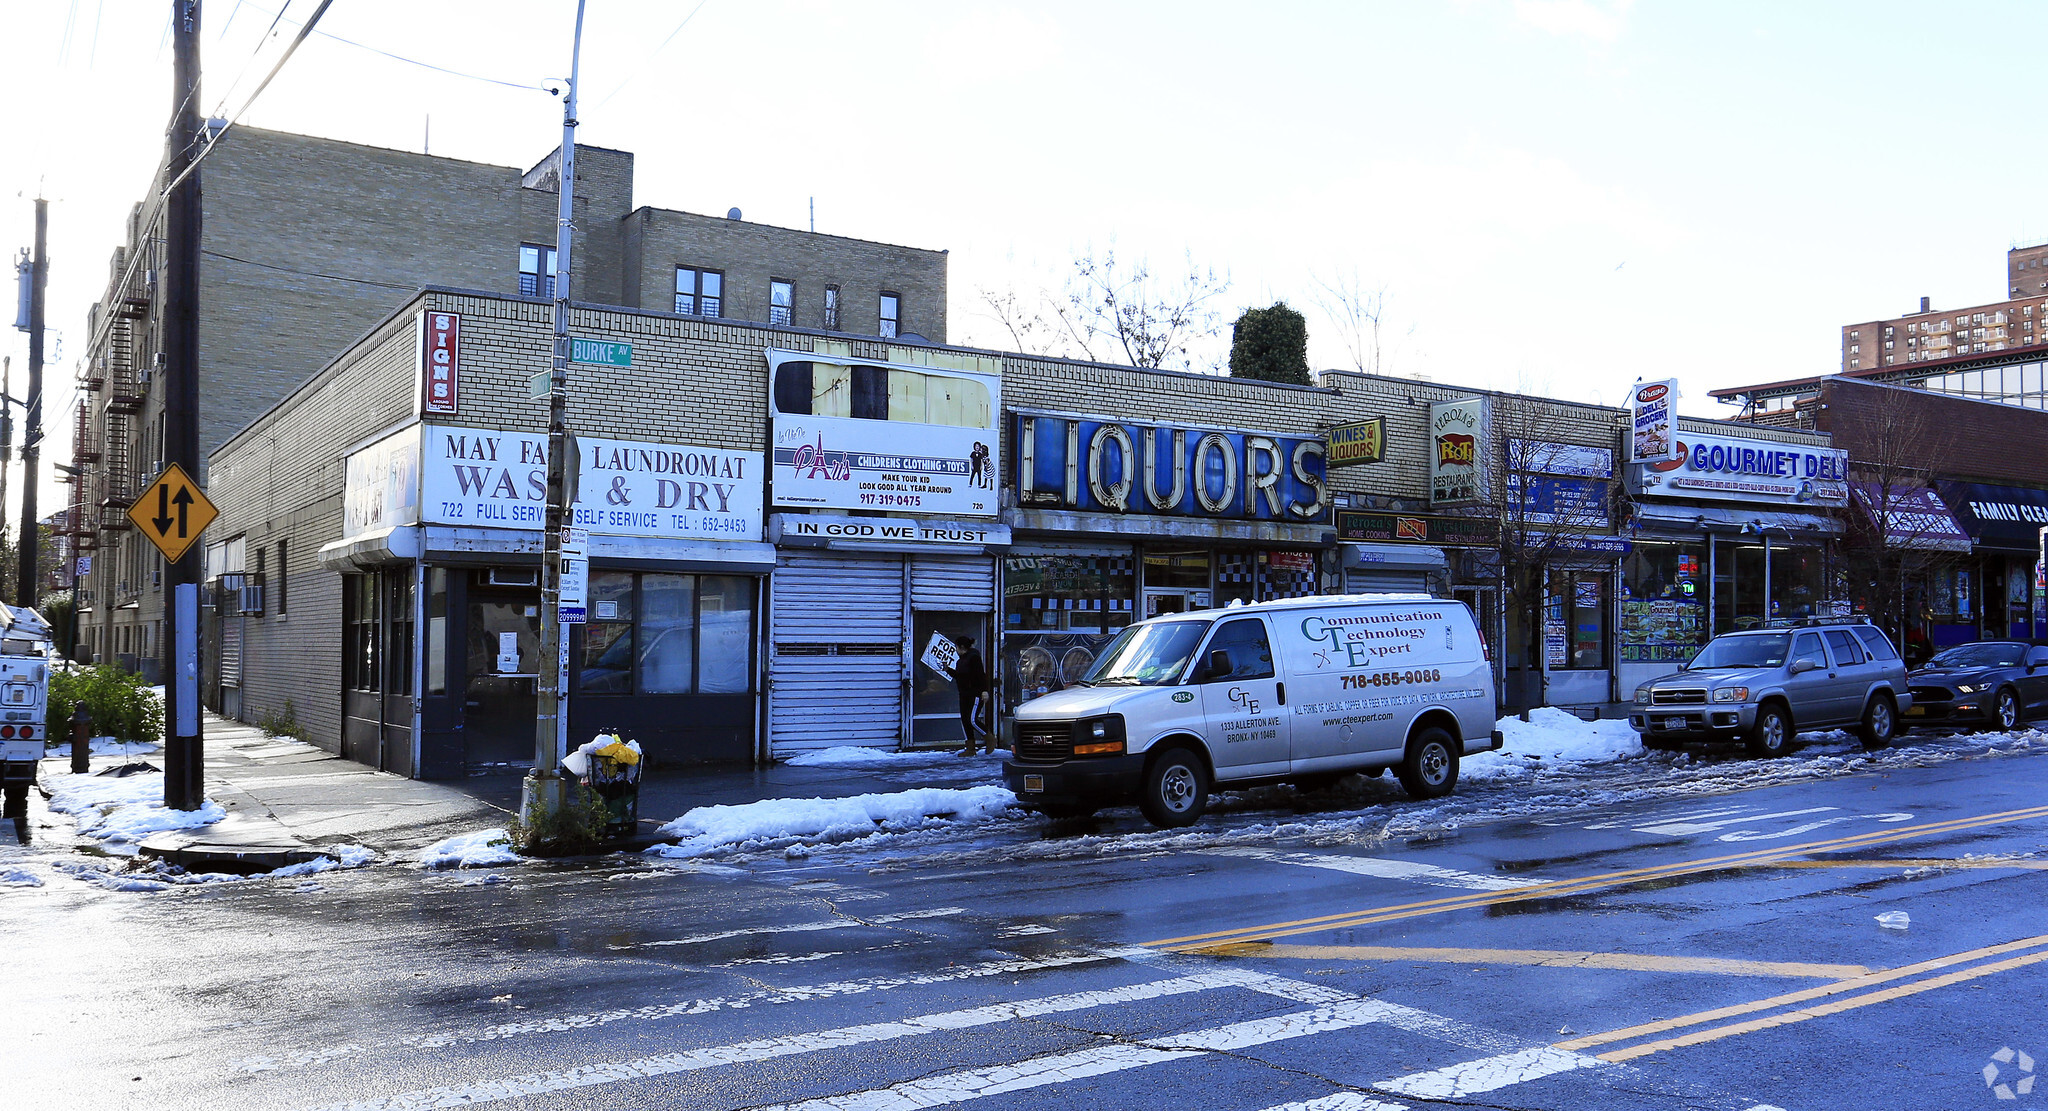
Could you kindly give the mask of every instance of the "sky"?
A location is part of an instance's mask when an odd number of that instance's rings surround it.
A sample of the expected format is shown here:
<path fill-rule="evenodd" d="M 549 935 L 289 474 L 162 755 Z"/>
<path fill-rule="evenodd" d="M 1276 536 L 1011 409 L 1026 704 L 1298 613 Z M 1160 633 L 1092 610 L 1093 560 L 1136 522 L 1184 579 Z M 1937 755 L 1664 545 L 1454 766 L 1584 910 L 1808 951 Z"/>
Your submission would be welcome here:
<path fill-rule="evenodd" d="M 1111 253 L 1166 274 L 1193 262 L 1227 277 L 1222 316 L 1283 299 L 1307 314 L 1312 367 L 1352 366 L 1339 324 L 1320 309 L 1331 285 L 1384 291 L 1383 370 L 1443 382 L 1621 404 L 1633 380 L 1677 377 L 1685 413 L 1732 416 L 1706 390 L 1834 370 L 1842 323 L 2002 298 L 2004 249 L 2048 237 L 2035 185 L 2048 176 L 2048 147 L 2026 142 L 2033 73 L 2004 48 L 2048 36 L 2048 5 L 1470 0 L 1271 4 L 724 0 L 590 0 L 585 24 L 581 142 L 636 153 L 636 202 L 789 226 L 818 231 L 950 251 L 950 340 L 1012 348 L 984 296 L 1058 291 L 1075 258 Z M 208 0 L 203 15 L 204 109 L 248 124 L 525 168 L 559 142 L 560 103 L 539 87 L 567 74 L 574 0 L 336 0 L 314 34 L 252 105 L 243 104 L 315 1 Z M 72 376 L 125 219 L 160 157 L 170 105 L 169 0 L 0 0 L 8 28 L 0 62 L 28 111 L 0 165 L 0 245 L 12 255 L 31 241 L 35 195 L 50 199 L 48 457 L 67 457 Z M 23 392 L 27 336 L 9 328 L 0 342 Z M 45 475 L 43 506 L 62 505 Z"/>

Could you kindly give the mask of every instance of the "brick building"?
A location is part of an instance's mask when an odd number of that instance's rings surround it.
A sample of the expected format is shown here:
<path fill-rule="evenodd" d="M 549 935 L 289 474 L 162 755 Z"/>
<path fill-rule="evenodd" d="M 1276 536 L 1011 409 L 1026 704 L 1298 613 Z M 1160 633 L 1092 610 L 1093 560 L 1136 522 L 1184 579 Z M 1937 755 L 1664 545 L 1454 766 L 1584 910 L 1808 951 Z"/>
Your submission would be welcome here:
<path fill-rule="evenodd" d="M 434 284 L 540 298 L 552 297 L 557 181 L 555 152 L 528 171 L 242 126 L 227 133 L 205 161 L 199 331 L 202 453 L 211 451 L 323 367 L 421 287 Z M 784 322 L 849 334 L 946 336 L 946 254 L 743 222 L 635 204 L 632 153 L 579 146 L 573 287 L 577 300 L 709 317 Z M 153 671 L 162 616 L 161 561 L 124 521 L 129 500 L 159 471 L 162 453 L 162 172 L 130 215 L 126 241 L 110 258 L 107 292 L 90 312 L 74 420 L 75 464 L 86 472 L 70 497 L 69 539 L 94 562 L 80 589 L 86 652 Z"/>
<path fill-rule="evenodd" d="M 583 470 L 575 519 L 590 532 L 589 621 L 571 634 L 571 736 L 619 727 L 665 763 L 759 760 L 832 745 L 945 745 L 961 738 L 957 698 L 936 661 L 964 637 L 986 646 L 1007 707 L 1079 678 L 1108 638 L 1144 616 L 1346 589 L 1428 589 L 1473 603 L 1498 644 L 1511 617 L 1495 599 L 1502 561 L 1540 560 L 1541 630 L 1527 632 L 1539 698 L 1604 703 L 1628 674 L 1627 555 L 1645 526 L 1620 494 L 1622 410 L 1345 373 L 1298 386 L 854 337 L 808 328 L 579 304 L 571 332 L 629 347 L 628 365 L 575 368 L 569 416 Z M 546 410 L 526 397 L 526 377 L 551 342 L 547 304 L 500 294 L 430 288 L 213 453 L 211 493 L 223 512 L 208 534 L 207 572 L 217 587 L 205 680 L 208 702 L 246 720 L 291 709 L 319 743 L 401 773 L 436 777 L 522 765 L 530 754 L 538 638 L 538 494 Z M 1491 407 L 1476 455 L 1501 458 L 1474 497 L 1451 504 L 1432 491 L 1439 408 L 1470 401 Z M 420 401 L 423 341 L 440 315 L 457 318 L 460 412 L 426 416 Z M 1379 462 L 1327 467 L 1328 430 L 1378 416 L 1386 433 Z M 1685 529 L 1721 532 L 1727 607 L 1737 606 L 1735 551 L 1773 542 L 1739 537 L 1733 508 L 1686 510 Z M 1730 438 L 1819 445 L 1816 434 L 1705 424 Z M 1741 598 L 1760 612 L 1764 588 L 1743 564 Z"/>

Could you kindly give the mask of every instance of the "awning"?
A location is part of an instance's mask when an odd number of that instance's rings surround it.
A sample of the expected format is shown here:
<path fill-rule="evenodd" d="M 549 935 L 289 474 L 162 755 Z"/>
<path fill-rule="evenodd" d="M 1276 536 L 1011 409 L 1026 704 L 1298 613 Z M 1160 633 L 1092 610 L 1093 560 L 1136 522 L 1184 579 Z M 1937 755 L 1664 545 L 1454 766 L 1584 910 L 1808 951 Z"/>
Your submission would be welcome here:
<path fill-rule="evenodd" d="M 1339 544 L 1341 566 L 1348 570 L 1365 568 L 1395 570 L 1447 572 L 1447 558 L 1442 548 L 1420 544 L 1346 541 Z"/>
<path fill-rule="evenodd" d="M 344 573 L 386 564 L 423 560 L 436 563 L 488 565 L 537 565 L 542 553 L 541 534 L 536 530 L 429 526 L 398 526 L 321 547 L 317 562 L 325 569 Z M 588 553 L 594 565 L 609 568 L 724 573 L 766 573 L 775 567 L 775 547 L 759 541 L 720 541 L 592 534 Z"/>
<path fill-rule="evenodd" d="M 1828 514 L 1753 509 L 1740 507 L 1686 507 L 1671 505 L 1640 505 L 1631 523 L 1632 531 L 1648 531 L 1697 533 L 1710 532 L 1735 534 L 1770 535 L 1773 540 L 1791 539 L 1820 539 L 1841 534 L 1844 530 L 1841 521 Z"/>
<path fill-rule="evenodd" d="M 1958 522 L 1979 547 L 2022 553 L 2037 553 L 2041 528 L 2048 525 L 2048 490 L 1951 481 L 1937 481 L 1937 489 Z"/>
<path fill-rule="evenodd" d="M 1966 552 L 1970 550 L 1973 542 L 1935 492 L 1924 485 L 1903 483 L 1887 485 L 1856 480 L 1851 486 L 1857 506 L 1872 527 L 1883 532 L 1886 547 L 1897 549 Z"/>

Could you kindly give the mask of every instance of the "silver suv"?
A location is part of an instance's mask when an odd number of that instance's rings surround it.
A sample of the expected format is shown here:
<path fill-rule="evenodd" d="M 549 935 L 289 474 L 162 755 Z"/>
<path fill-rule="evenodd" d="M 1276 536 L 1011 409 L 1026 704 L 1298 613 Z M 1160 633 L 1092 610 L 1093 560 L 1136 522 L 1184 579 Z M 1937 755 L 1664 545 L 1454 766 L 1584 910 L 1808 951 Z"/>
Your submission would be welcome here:
<path fill-rule="evenodd" d="M 1783 756 L 1799 731 L 1836 727 L 1855 727 L 1868 748 L 1887 746 L 1895 734 L 1900 712 L 1912 703 L 1902 659 L 1881 630 L 1859 619 L 1811 619 L 1801 624 L 1725 634 L 1712 640 L 1680 671 L 1637 687 L 1630 713 L 1630 725 L 1643 735 L 1646 747 L 1673 748 L 1687 741 L 1744 739 L 1753 755 Z"/>

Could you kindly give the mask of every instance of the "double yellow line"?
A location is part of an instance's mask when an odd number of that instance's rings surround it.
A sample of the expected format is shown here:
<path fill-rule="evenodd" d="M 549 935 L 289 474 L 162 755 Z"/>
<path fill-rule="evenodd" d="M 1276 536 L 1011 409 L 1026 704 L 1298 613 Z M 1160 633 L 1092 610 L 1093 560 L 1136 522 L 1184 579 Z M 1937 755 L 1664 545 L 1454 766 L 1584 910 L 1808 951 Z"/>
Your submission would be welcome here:
<path fill-rule="evenodd" d="M 1872 1005 L 2048 960 L 2048 935 L 2042 935 L 1842 980 L 1831 984 L 1557 1043 L 1554 1048 L 1576 1051 L 1643 1038 L 1654 1039 L 1596 1055 L 1604 1061 L 1621 1062 L 1661 1052 L 1822 1017 Z M 1662 1038 L 1657 1036 L 1759 1012 L 1777 1012 Z"/>
<path fill-rule="evenodd" d="M 1337 914 L 1152 941 L 1146 946 L 1182 952 L 1200 952 L 1214 947 L 1328 931 L 1473 908 L 1566 896 L 1606 888 L 1631 885 L 1693 874 L 1766 865 L 1792 857 L 1854 850 L 1894 842 L 2048 817 L 2048 805 L 1919 825 L 1892 828 L 1859 835 L 1542 883 L 1526 887 L 1372 908 Z"/>

